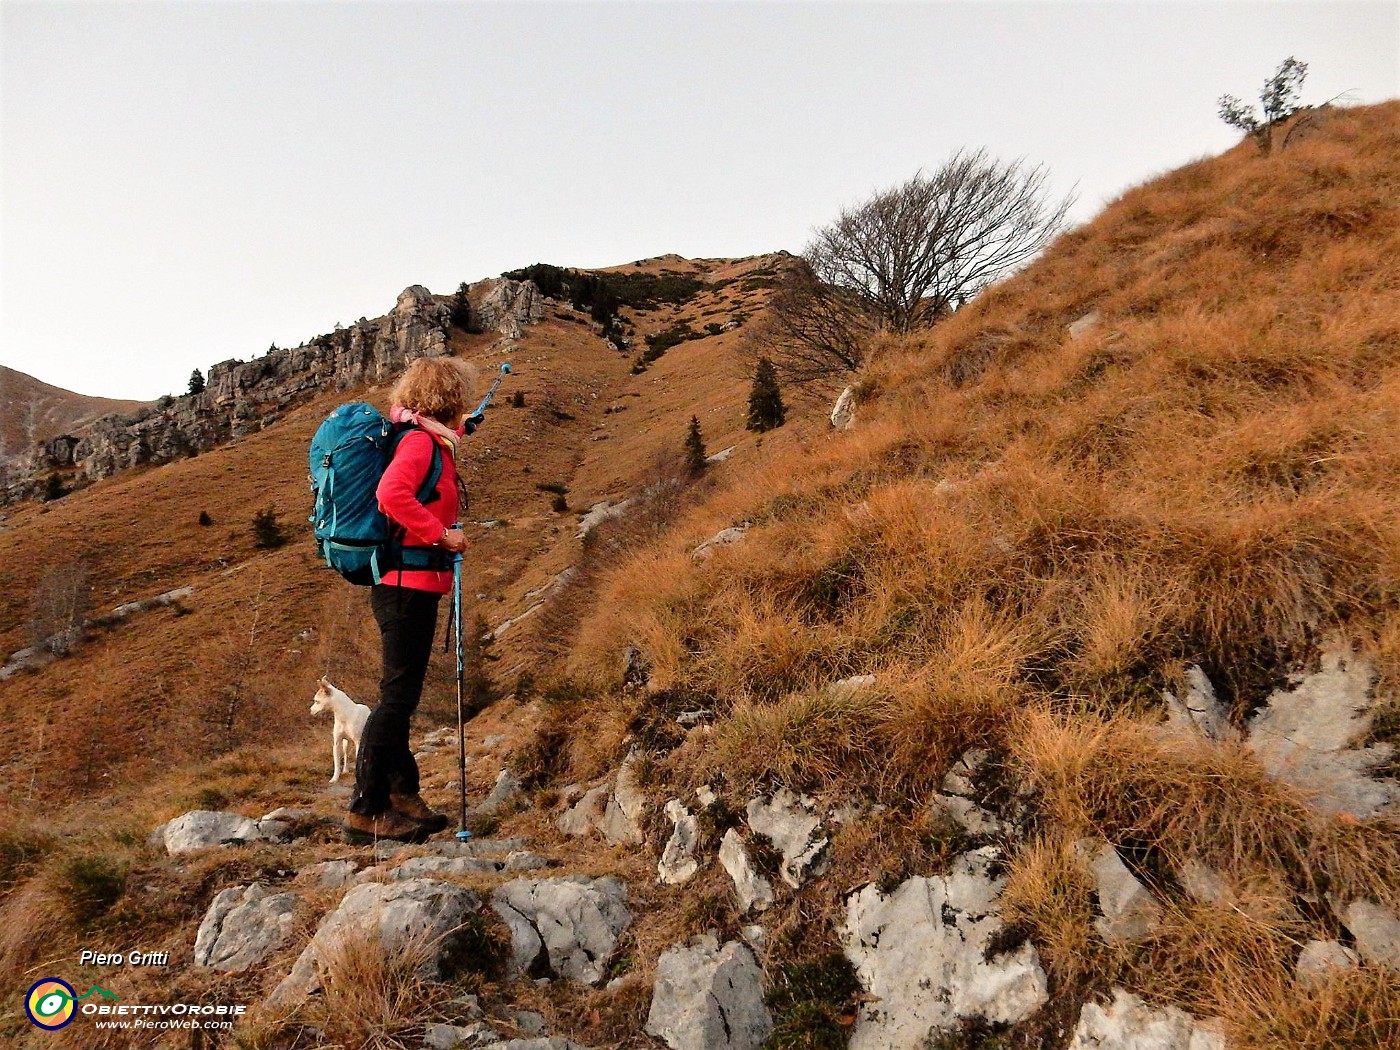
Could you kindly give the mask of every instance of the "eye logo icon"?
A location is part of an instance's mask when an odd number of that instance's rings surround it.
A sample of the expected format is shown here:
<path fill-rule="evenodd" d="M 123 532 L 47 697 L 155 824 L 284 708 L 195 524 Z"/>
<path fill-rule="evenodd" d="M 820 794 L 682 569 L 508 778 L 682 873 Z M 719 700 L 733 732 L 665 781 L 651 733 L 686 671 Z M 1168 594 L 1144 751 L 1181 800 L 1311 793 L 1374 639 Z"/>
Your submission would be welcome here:
<path fill-rule="evenodd" d="M 45 1030 L 58 1030 L 69 1024 L 74 1017 L 76 994 L 71 986 L 64 981 L 56 978 L 45 978 L 35 983 L 27 993 L 25 1005 L 27 1015 L 34 1025 Z"/>

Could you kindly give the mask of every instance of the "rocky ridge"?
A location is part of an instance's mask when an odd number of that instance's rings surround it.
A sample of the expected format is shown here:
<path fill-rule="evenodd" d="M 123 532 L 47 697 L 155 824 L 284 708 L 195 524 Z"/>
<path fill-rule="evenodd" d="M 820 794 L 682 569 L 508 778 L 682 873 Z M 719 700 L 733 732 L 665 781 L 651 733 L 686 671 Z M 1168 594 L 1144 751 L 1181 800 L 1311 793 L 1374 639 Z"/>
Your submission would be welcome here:
<path fill-rule="evenodd" d="M 203 393 L 165 399 L 132 415 L 110 415 L 93 422 L 84 433 L 58 435 L 0 463 L 0 505 L 40 495 L 50 475 L 59 474 L 80 483 L 90 483 L 140 465 L 164 463 L 191 456 L 271 426 L 289 410 L 327 389 L 343 389 L 386 380 L 413 358 L 445 354 L 451 324 L 449 307 L 420 284 L 404 289 L 391 313 L 325 334 L 295 348 L 275 349 L 251 361 L 229 360 L 211 366 Z M 501 278 L 477 283 L 471 290 L 482 325 L 508 339 L 520 337 L 521 328 L 543 317 L 543 300 L 534 284 Z"/>

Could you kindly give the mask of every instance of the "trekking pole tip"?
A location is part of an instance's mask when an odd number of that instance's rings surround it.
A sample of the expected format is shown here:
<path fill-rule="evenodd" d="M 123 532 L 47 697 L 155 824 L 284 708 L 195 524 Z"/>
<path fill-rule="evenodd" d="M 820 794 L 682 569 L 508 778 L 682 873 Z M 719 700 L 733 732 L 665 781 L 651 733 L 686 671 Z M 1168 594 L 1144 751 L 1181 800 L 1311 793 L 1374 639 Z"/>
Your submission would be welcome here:
<path fill-rule="evenodd" d="M 460 841 L 465 841 L 473 837 L 472 832 L 465 829 L 460 829 L 455 834 L 456 839 Z"/>

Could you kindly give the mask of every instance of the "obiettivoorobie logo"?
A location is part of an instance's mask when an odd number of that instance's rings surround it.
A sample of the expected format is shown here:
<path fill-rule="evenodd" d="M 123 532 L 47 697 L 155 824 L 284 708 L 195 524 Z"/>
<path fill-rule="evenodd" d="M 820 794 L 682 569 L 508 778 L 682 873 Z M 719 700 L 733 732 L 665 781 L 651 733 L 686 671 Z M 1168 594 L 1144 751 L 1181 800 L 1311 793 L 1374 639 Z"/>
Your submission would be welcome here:
<path fill-rule="evenodd" d="M 98 986 L 93 986 L 79 997 L 70 984 L 60 979 L 51 977 L 42 979 L 31 986 L 26 996 L 25 1007 L 28 1018 L 37 1027 L 47 1030 L 56 1030 L 64 1027 L 72 1021 L 76 1012 L 75 1003 L 96 994 L 110 1000 L 119 1000 L 117 995 Z"/>

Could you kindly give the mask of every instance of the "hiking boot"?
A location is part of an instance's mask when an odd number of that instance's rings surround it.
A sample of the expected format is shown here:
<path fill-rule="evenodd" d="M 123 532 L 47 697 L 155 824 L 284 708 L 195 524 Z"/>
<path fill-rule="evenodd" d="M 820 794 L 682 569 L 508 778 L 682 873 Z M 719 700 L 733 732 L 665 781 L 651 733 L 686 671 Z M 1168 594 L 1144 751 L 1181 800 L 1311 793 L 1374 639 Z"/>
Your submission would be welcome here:
<path fill-rule="evenodd" d="M 347 813 L 343 821 L 343 837 L 346 842 L 357 845 L 372 845 L 376 840 L 385 839 L 416 843 L 424 841 L 431 833 L 424 825 L 391 809 L 372 816 L 353 813 Z"/>
<path fill-rule="evenodd" d="M 437 812 L 428 807 L 419 794 L 407 795 L 390 794 L 390 801 L 393 812 L 407 817 L 427 830 L 428 834 L 434 834 L 446 830 L 450 819 L 445 815 Z"/>

